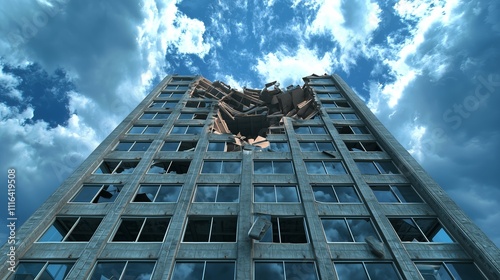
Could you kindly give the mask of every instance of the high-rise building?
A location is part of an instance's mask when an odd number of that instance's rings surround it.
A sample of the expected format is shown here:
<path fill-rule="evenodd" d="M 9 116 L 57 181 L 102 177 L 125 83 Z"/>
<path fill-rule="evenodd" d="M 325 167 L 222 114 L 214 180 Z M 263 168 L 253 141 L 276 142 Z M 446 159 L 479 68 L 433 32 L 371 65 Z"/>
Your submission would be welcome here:
<path fill-rule="evenodd" d="M 303 77 L 304 85 L 281 89 L 275 81 L 258 90 L 250 89 L 235 90 L 220 82 L 211 82 L 200 76 L 167 76 L 96 149 L 16 233 L 15 256 L 11 254 L 11 243 L 2 247 L 0 279 L 237 279 L 275 280 L 280 279 L 500 279 L 500 251 L 470 220 L 383 126 L 355 93 L 336 75 Z M 17 263 L 15 275 L 10 270 L 13 260 Z"/>

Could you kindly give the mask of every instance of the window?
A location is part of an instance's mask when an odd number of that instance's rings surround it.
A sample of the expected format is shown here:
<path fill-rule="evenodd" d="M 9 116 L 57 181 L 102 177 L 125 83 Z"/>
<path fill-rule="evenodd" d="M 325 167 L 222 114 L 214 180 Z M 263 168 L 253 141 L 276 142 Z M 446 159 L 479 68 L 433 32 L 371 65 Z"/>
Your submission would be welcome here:
<path fill-rule="evenodd" d="M 336 92 L 316 92 L 316 96 L 321 100 L 328 99 L 338 98 L 342 98 L 342 95 L 340 93 Z"/>
<path fill-rule="evenodd" d="M 345 142 L 345 144 L 349 151 L 355 152 L 359 152 L 378 151 L 382 151 L 382 150 L 376 142 L 363 142 L 357 141 L 355 142 Z"/>
<path fill-rule="evenodd" d="M 328 78 L 311 78 L 310 80 L 309 78 L 308 84 L 311 85 L 332 84 L 334 84 L 333 83 L 332 79 Z"/>
<path fill-rule="evenodd" d="M 139 118 L 143 120 L 146 119 L 158 119 L 162 120 L 169 119 L 167 118 L 171 115 L 169 113 L 151 112 L 147 113 L 145 113 Z"/>
<path fill-rule="evenodd" d="M 180 120 L 190 120 L 195 119 L 202 120 L 206 120 L 208 116 L 208 113 L 181 113 L 178 118 Z"/>
<path fill-rule="evenodd" d="M 362 161 L 360 162 L 356 162 L 357 165 L 362 175 L 367 175 L 390 174 L 400 174 L 400 173 L 396 166 L 390 161 Z"/>
<path fill-rule="evenodd" d="M 334 266 L 339 280 L 349 280 L 353 279 L 360 280 L 378 279 L 391 280 L 397 280 L 401 278 L 395 268 L 393 263 L 389 262 L 334 262 Z"/>
<path fill-rule="evenodd" d="M 317 272 L 316 267 L 314 262 L 302 261 L 298 262 L 288 261 L 277 261 L 270 262 L 264 261 L 256 261 L 254 266 L 255 270 L 255 280 L 282 280 L 287 279 L 291 280 L 295 279 L 312 280 L 318 280 L 319 278 Z"/>
<path fill-rule="evenodd" d="M 207 151 L 223 151 L 228 152 L 241 151 L 241 146 L 237 145 L 233 143 L 227 142 L 210 142 L 208 145 Z"/>
<path fill-rule="evenodd" d="M 339 120 L 357 120 L 359 119 L 357 115 L 354 113 L 328 113 L 330 119 Z"/>
<path fill-rule="evenodd" d="M 116 198 L 122 189 L 123 185 L 102 184 L 84 184 L 80 190 L 77 194 L 71 201 L 72 202 L 98 203 L 103 203 L 114 202 Z"/>
<path fill-rule="evenodd" d="M 178 101 L 153 101 L 149 108 L 157 108 L 172 109 L 177 105 Z"/>
<path fill-rule="evenodd" d="M 337 91 L 337 90 L 336 86 L 332 85 L 315 85 L 317 84 L 309 86 L 314 90 L 317 91 Z M 330 80 L 329 83 L 332 83 Z"/>
<path fill-rule="evenodd" d="M 254 174 L 292 174 L 294 173 L 293 166 L 291 161 L 254 161 Z"/>
<path fill-rule="evenodd" d="M 194 151 L 196 147 L 197 143 L 196 141 L 166 141 L 163 145 L 161 149 L 161 151 Z"/>
<path fill-rule="evenodd" d="M 171 218 L 159 217 L 148 217 L 146 218 L 122 218 L 120 225 L 117 230 L 112 241 L 115 242 L 162 242 L 164 238 L 166 232 Z"/>
<path fill-rule="evenodd" d="M 203 126 L 187 125 L 175 125 L 172 129 L 170 133 L 173 134 L 193 134 L 197 135 L 202 133 L 203 131 Z"/>
<path fill-rule="evenodd" d="M 188 85 L 182 85 L 170 84 L 165 87 L 165 90 L 171 90 L 182 91 L 186 91 L 188 89 Z"/>
<path fill-rule="evenodd" d="M 450 280 L 458 280 L 473 279 L 480 280 L 480 279 L 487 280 L 484 276 L 476 266 L 474 263 L 466 262 L 428 262 L 420 263 L 416 263 L 417 268 L 424 279 L 433 280 L 447 279 Z"/>
<path fill-rule="evenodd" d="M 300 148 L 302 152 L 315 151 L 336 151 L 336 150 L 332 142 L 321 142 L 313 141 L 310 141 L 306 142 L 299 142 Z"/>
<path fill-rule="evenodd" d="M 365 242 L 366 237 L 372 236 L 376 239 L 379 240 L 378 236 L 369 218 L 322 218 L 321 220 L 322 222 L 327 241 L 328 242 Z"/>
<path fill-rule="evenodd" d="M 112 280 L 138 279 L 145 280 L 152 279 L 152 275 L 155 267 L 155 262 L 151 261 L 122 261 L 115 260 L 111 261 L 99 261 L 97 262 L 91 277 L 90 279 L 93 280 L 114 279 Z"/>
<path fill-rule="evenodd" d="M 441 225 L 439 221 L 435 218 L 389 218 L 389 220 L 402 242 L 432 242 L 449 243 L 453 243 L 452 239 Z"/>
<path fill-rule="evenodd" d="M 122 141 L 118 143 L 114 150 L 117 151 L 146 151 L 149 147 L 151 144 L 151 142 L 147 142 L 129 141 Z"/>
<path fill-rule="evenodd" d="M 184 95 L 184 93 L 172 91 L 162 91 L 158 97 L 161 98 L 172 98 L 179 99 L 183 97 Z"/>
<path fill-rule="evenodd" d="M 307 243 L 308 241 L 306 233 L 304 219 L 301 217 L 271 217 L 272 227 L 269 228 L 266 233 L 259 242 L 286 243 Z"/>
<path fill-rule="evenodd" d="M 24 261 L 20 261 L 17 266 L 15 272 L 10 279 L 31 279 L 35 280 L 50 279 L 54 279 L 61 280 L 66 278 L 74 264 L 74 262 L 60 261 L 38 262 Z"/>
<path fill-rule="evenodd" d="M 184 84 L 188 84 L 195 78 L 191 76 L 184 77 L 186 76 L 183 77 L 181 76 L 176 76 L 172 78 L 172 81 L 177 83 Z"/>
<path fill-rule="evenodd" d="M 183 185 L 141 185 L 133 201 L 134 202 L 153 202 L 157 203 L 166 202 L 177 202 L 180 193 Z"/>
<path fill-rule="evenodd" d="M 140 125 L 139 125 L 134 125 L 128 132 L 128 134 L 157 134 L 161 130 L 161 126 Z"/>
<path fill-rule="evenodd" d="M 183 242 L 236 242 L 237 217 L 189 217 L 184 237 Z"/>
<path fill-rule="evenodd" d="M 305 161 L 306 168 L 308 174 L 325 174 L 334 175 L 347 174 L 347 173 L 341 161 Z"/>
<path fill-rule="evenodd" d="M 271 203 L 294 202 L 300 202 L 298 193 L 296 185 L 254 185 L 254 202 L 259 203 Z"/>
<path fill-rule="evenodd" d="M 323 108 L 349 108 L 351 107 L 347 101 L 337 101 L 327 100 L 323 100 L 321 103 Z M 320 98 L 321 100 L 321 97 Z"/>
<path fill-rule="evenodd" d="M 267 131 L 267 134 L 275 135 L 278 134 L 286 134 L 286 129 L 285 131 L 284 127 L 278 126 L 274 126 L 276 127 L 269 127 Z"/>
<path fill-rule="evenodd" d="M 185 107 L 188 108 L 209 108 L 211 106 L 211 102 L 205 101 L 187 101 Z"/>
<path fill-rule="evenodd" d="M 101 165 L 95 170 L 94 174 L 128 174 L 133 173 L 134 169 L 138 165 L 139 161 L 111 161 L 106 160 L 101 163 Z"/>
<path fill-rule="evenodd" d="M 92 217 L 57 217 L 54 222 L 42 236 L 37 242 L 88 242 L 91 238 L 101 222 L 102 218 Z"/>
<path fill-rule="evenodd" d="M 385 185 L 381 186 L 370 186 L 376 197 L 379 202 L 384 203 L 422 203 L 423 201 L 415 191 L 412 186 L 408 185 Z"/>
<path fill-rule="evenodd" d="M 201 173 L 205 173 L 205 174 L 209 173 L 216 174 L 226 173 L 231 174 L 240 174 L 241 172 L 241 162 L 239 161 L 204 161 Z"/>
<path fill-rule="evenodd" d="M 353 186 L 344 186 L 322 185 L 317 185 L 312 187 L 315 199 L 317 202 L 334 203 L 359 203 L 361 202 Z"/>
<path fill-rule="evenodd" d="M 235 262 L 231 261 L 176 261 L 174 271 L 171 280 L 183 280 L 187 279 L 198 280 L 235 280 Z"/>
<path fill-rule="evenodd" d="M 369 133 L 368 129 L 364 126 L 335 126 L 339 134 L 369 134 Z"/>
<path fill-rule="evenodd" d="M 293 128 L 296 134 L 327 134 L 326 130 L 324 127 L 320 126 L 298 126 Z"/>
<path fill-rule="evenodd" d="M 260 151 L 277 152 L 288 152 L 290 151 L 289 144 L 286 142 L 269 142 L 269 146 L 265 148 L 262 148 L 256 145 L 255 143 L 254 146 L 256 149 L 256 151 Z"/>
<path fill-rule="evenodd" d="M 194 198 L 194 202 L 239 202 L 239 185 L 198 185 L 196 189 L 195 197 Z"/>
<path fill-rule="evenodd" d="M 173 174 L 183 174 L 187 173 L 188 170 L 190 165 L 190 161 L 171 161 L 155 160 L 151 166 L 150 167 L 147 173 L 150 174 L 164 174 L 168 173 Z"/>

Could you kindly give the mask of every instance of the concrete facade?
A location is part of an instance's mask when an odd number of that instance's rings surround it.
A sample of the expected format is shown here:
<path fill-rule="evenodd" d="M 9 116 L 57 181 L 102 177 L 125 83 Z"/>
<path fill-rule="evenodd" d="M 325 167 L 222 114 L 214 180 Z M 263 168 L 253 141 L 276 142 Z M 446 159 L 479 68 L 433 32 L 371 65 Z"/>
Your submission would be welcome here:
<path fill-rule="evenodd" d="M 270 148 L 264 148 L 244 137 L 234 136 L 239 132 L 222 133 L 214 127 L 216 122 L 235 127 L 230 116 L 220 120 L 221 99 L 206 99 L 208 93 L 237 99 L 231 89 L 198 76 L 167 76 L 95 150 L 17 232 L 18 278 L 8 271 L 8 256 L 2 253 L 0 279 L 317 279 L 424 279 L 485 279 L 500 279 L 500 251 L 472 222 L 395 139 L 338 75 L 313 76 L 305 77 L 300 92 L 312 96 L 312 101 L 303 98 L 285 112 L 285 99 L 256 104 L 281 109 L 273 115 L 281 120 L 261 143 L 270 144 Z M 258 216 L 270 220 L 272 224 L 261 241 L 249 238 L 248 232 Z M 241 101 L 229 101 L 240 111 L 255 108 Z M 292 113 L 308 106 L 313 111 L 304 118 Z M 283 95 L 296 89 L 279 90 L 275 87 L 274 96 Z M 248 113 L 243 117 L 256 118 L 258 114 Z M 142 148 L 134 148 L 137 143 L 148 143 Z M 9 245 L 5 243 L 1 252 L 7 252 Z M 166 149 L 165 142 L 173 144 Z"/>

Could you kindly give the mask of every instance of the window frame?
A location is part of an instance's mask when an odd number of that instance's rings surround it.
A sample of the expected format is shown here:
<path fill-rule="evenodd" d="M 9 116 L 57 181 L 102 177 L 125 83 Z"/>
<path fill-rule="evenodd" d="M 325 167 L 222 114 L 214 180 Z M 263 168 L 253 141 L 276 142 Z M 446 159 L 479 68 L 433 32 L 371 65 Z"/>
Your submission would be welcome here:
<path fill-rule="evenodd" d="M 236 215 L 230 215 L 212 216 L 190 215 L 189 215 L 185 224 L 181 243 L 237 243 L 238 239 L 238 216 Z M 235 220 L 235 224 L 234 241 L 211 241 L 213 233 L 214 233 L 214 219 L 223 219 L 225 218 L 230 218 Z M 209 218 L 210 220 L 210 226 L 208 236 L 208 240 L 206 241 L 185 241 L 190 221 L 192 221 L 193 218 L 198 219 Z"/>
<path fill-rule="evenodd" d="M 138 160 L 128 160 L 124 159 L 122 160 L 102 160 L 101 162 L 92 173 L 92 174 L 97 175 L 106 175 L 125 174 L 133 174 L 138 165 L 140 161 Z M 108 163 L 117 163 L 115 162 L 119 163 L 111 171 L 111 172 L 107 173 L 101 172 L 103 173 L 95 173 L 100 169 L 103 164 Z M 132 171 L 123 173 L 124 172 L 116 173 L 116 172 L 118 168 L 121 168 L 123 163 L 135 163 L 135 166 L 134 166 Z"/>
<path fill-rule="evenodd" d="M 176 175 L 187 174 L 189 170 L 191 164 L 191 160 L 183 160 L 185 159 L 180 160 L 160 159 L 153 159 L 146 172 L 146 174 L 150 174 L 169 175 Z M 175 164 L 179 164 L 184 165 L 187 163 L 187 167 L 186 171 L 181 173 L 177 173 L 177 170 L 172 168 Z M 156 164 L 165 164 L 169 166 L 167 168 L 163 167 L 164 172 L 160 173 L 156 172 L 151 172 L 151 169 L 159 166 Z M 170 172 L 175 171 L 175 174 Z"/>
<path fill-rule="evenodd" d="M 239 203 L 240 201 L 240 185 L 238 184 L 197 184 L 196 186 L 194 195 L 192 201 L 194 203 Z M 198 192 L 199 186 L 203 187 L 212 186 L 217 188 L 216 191 L 214 198 L 214 201 L 196 201 Z M 218 201 L 219 192 L 222 185 L 224 187 L 237 188 L 238 193 L 237 197 L 237 201 Z"/>
<path fill-rule="evenodd" d="M 396 217 L 388 217 L 390 223 L 395 233 L 398 237 L 402 243 L 415 242 L 427 244 L 431 243 L 436 244 L 456 244 L 455 240 L 449 232 L 443 225 L 437 217 L 410 217 L 406 216 L 400 217 Z M 394 225 L 392 221 L 397 219 L 404 220 L 410 219 L 413 223 L 413 227 L 417 229 L 420 234 L 425 240 L 423 241 L 412 239 L 414 240 L 403 240 Z M 445 237 L 450 241 L 432 241 L 429 237 L 423 230 L 420 224 L 415 221 L 415 219 L 420 220 L 429 220 L 433 219 L 438 224 L 434 224 L 433 229 L 439 224 L 440 228 L 432 238 L 436 237 L 442 230 L 446 235 Z M 408 232 L 406 229 L 406 233 Z M 432 230 L 435 231 L 435 229 Z"/>
<path fill-rule="evenodd" d="M 292 174 L 296 174 L 295 171 L 294 165 L 292 161 L 293 160 L 253 160 L 253 174 L 266 174 L 273 175 Z M 275 171 L 274 162 L 283 162 L 290 163 L 292 173 L 278 173 Z M 267 162 L 271 164 L 272 173 L 256 173 L 255 170 L 255 164 L 256 162 L 260 162 L 262 163 Z"/>
<path fill-rule="evenodd" d="M 77 203 L 84 204 L 91 203 L 95 204 L 106 203 L 113 203 L 116 199 L 123 188 L 124 185 L 120 184 L 99 184 L 91 183 L 85 184 L 86 183 L 82 184 L 79 190 L 69 201 L 69 203 Z M 84 187 L 90 187 L 93 186 L 100 186 L 99 190 L 96 192 L 90 201 L 73 201 L 82 191 Z M 113 197 L 115 198 L 112 201 L 94 202 L 100 195 L 101 192 L 105 191 L 109 193 L 111 193 L 106 189 L 103 188 L 106 186 L 114 186 L 117 188 L 116 193 Z"/>
<path fill-rule="evenodd" d="M 240 160 L 203 160 L 203 163 L 200 172 L 200 174 L 241 174 L 242 170 L 242 161 Z M 205 165 L 206 162 L 212 162 L 210 163 L 216 162 L 220 162 L 220 165 L 219 172 L 203 172 Z M 239 163 L 238 170 L 238 172 L 226 173 L 221 172 L 225 170 L 224 165 L 225 161 L 226 162 L 236 163 L 235 162 Z"/>
<path fill-rule="evenodd" d="M 172 140 L 166 140 L 168 141 L 164 141 L 160 149 L 160 151 L 165 152 L 184 152 L 195 151 L 197 147 L 198 143 L 198 141 L 179 140 L 176 141 Z M 176 149 L 174 150 L 164 150 L 164 148 L 167 143 L 176 143 L 178 144 Z M 184 150 L 178 150 L 182 147 L 183 143 L 189 143 L 194 144 L 194 147 Z"/>
<path fill-rule="evenodd" d="M 139 119 L 140 120 L 166 120 L 170 117 L 171 113 L 167 112 L 149 112 L 147 111 L 143 113 Z M 153 114 L 153 117 L 151 118 L 143 118 L 145 114 Z M 156 118 L 160 115 L 166 115 L 166 118 Z"/>
<path fill-rule="evenodd" d="M 327 243 L 331 244 L 336 243 L 348 243 L 346 244 L 355 243 L 366 243 L 366 240 L 360 241 L 356 241 L 356 238 L 357 234 L 354 234 L 352 229 L 348 220 L 368 220 L 375 235 L 373 236 L 377 241 L 381 241 L 381 238 L 371 218 L 372 217 L 362 216 L 350 217 L 330 216 L 323 216 L 325 217 L 320 217 L 321 222 L 325 239 Z M 346 229 L 347 229 L 349 236 L 352 241 L 329 241 L 329 237 L 327 236 L 327 232 L 325 228 L 325 224 L 322 222 L 325 220 L 342 220 L 344 223 Z"/>
<path fill-rule="evenodd" d="M 365 126 L 367 125 L 335 125 L 335 127 L 337 131 L 340 135 L 371 135 L 371 134 L 370 130 Z M 358 133 L 355 131 L 354 131 L 353 127 L 361 127 L 365 129 L 367 133 Z M 340 129 L 346 129 L 347 127 L 350 131 L 350 133 L 341 133 Z"/>
<path fill-rule="evenodd" d="M 344 164 L 341 160 L 304 160 L 304 164 L 306 168 L 306 173 L 309 175 L 332 175 L 336 176 L 348 174 L 348 171 Z M 311 162 L 316 162 L 316 163 L 320 162 L 322 165 L 324 173 L 309 173 L 309 170 L 306 164 Z M 328 173 L 328 169 L 325 163 L 326 162 L 330 163 L 331 162 L 336 163 L 340 163 L 340 165 L 342 168 L 344 172 L 345 173 L 332 173 L 334 174 Z"/>
<path fill-rule="evenodd" d="M 226 141 L 209 141 L 206 151 L 209 152 L 237 152 L 242 151 L 242 147 L 232 142 Z M 210 144 L 224 144 L 223 150 L 209 150 L 210 148 Z M 233 149 L 230 148 L 232 145 Z"/>
<path fill-rule="evenodd" d="M 162 125 L 132 125 L 132 127 L 128 130 L 127 134 L 132 135 L 151 135 L 158 134 L 160 131 L 162 127 Z M 139 133 L 133 133 L 129 132 L 135 127 L 143 127 L 143 130 Z M 147 132 L 148 128 L 153 128 L 151 127 L 159 128 L 158 131 L 158 132 L 151 133 Z"/>
<path fill-rule="evenodd" d="M 145 152 L 151 146 L 152 142 L 148 141 L 129 141 L 125 140 L 123 141 L 119 141 L 115 146 L 113 149 L 113 151 L 122 152 Z M 148 148 L 145 150 L 133 150 L 133 149 L 137 143 L 145 143 L 149 144 Z M 132 145 L 126 150 L 117 150 L 117 147 L 123 143 L 131 143 Z"/>
<path fill-rule="evenodd" d="M 180 260 L 176 260 L 174 265 L 174 269 L 173 269 L 171 278 L 169 279 L 173 280 L 180 279 L 178 278 L 173 278 L 177 276 L 175 275 L 177 267 L 177 263 L 191 263 L 189 264 L 198 263 L 203 263 L 202 276 L 201 274 L 203 280 L 206 276 L 205 272 L 207 271 L 207 263 L 232 263 L 233 265 L 233 280 L 236 279 L 236 275 L 237 271 L 236 266 L 236 261 L 234 260 L 221 259 L 221 260 L 217 259 L 209 260 L 210 261 L 200 260 L 187 260 L 184 259 Z"/>
<path fill-rule="evenodd" d="M 107 243 L 163 243 L 165 239 L 170 226 L 171 220 L 171 216 L 149 216 L 145 217 L 141 216 L 124 216 L 120 217 L 120 221 L 115 227 L 112 234 L 109 239 Z M 147 221 L 155 219 L 168 219 L 166 228 L 161 241 L 140 241 L 142 233 L 146 226 Z M 120 240 L 116 241 L 114 240 L 121 226 L 125 220 L 132 220 L 134 219 L 138 220 L 142 219 L 142 223 L 136 237 L 134 241 L 124 241 Z"/>
<path fill-rule="evenodd" d="M 359 152 L 382 152 L 384 151 L 376 141 L 344 141 L 344 143 L 349 151 L 354 153 Z M 348 144 L 352 144 L 357 145 L 355 144 L 361 145 L 362 150 L 352 150 L 352 146 L 351 149 Z M 378 150 L 368 150 L 365 145 L 367 145 L 368 144 L 375 144 L 378 148 Z"/>
<path fill-rule="evenodd" d="M 448 265 L 457 264 L 462 264 L 473 265 L 476 270 L 477 274 L 475 277 L 480 276 L 481 278 L 482 279 L 476 278 L 473 279 L 482 280 L 487 280 L 486 276 L 484 274 L 480 269 L 475 262 L 465 261 L 455 261 L 451 260 L 453 261 L 415 261 L 414 263 L 421 276 L 424 277 L 419 267 L 419 265 L 440 265 L 441 268 L 444 268 L 445 271 L 451 279 L 458 279 L 452 271 L 453 270 L 448 267 Z M 460 277 L 464 275 L 458 275 Z M 459 278 L 462 279 L 466 279 L 464 278 Z M 456 269 L 452 269 L 455 270 L 456 272 Z"/>
<path fill-rule="evenodd" d="M 88 279 L 98 279 L 93 277 L 107 277 L 103 275 L 94 275 L 94 273 L 96 273 L 97 266 L 101 263 L 124 263 L 123 267 L 118 278 L 115 278 L 118 280 L 123 279 L 124 274 L 126 270 L 128 267 L 129 263 L 152 263 L 153 265 L 150 276 L 149 280 L 153 279 L 153 276 L 155 272 L 157 264 L 157 260 L 133 260 L 115 259 L 111 260 L 111 259 L 100 260 L 98 259 L 95 263 L 91 273 Z M 110 276 L 114 278 L 114 275 Z M 113 278 L 108 278 L 111 279 Z"/>
<path fill-rule="evenodd" d="M 169 133 L 169 134 L 174 135 L 197 135 L 203 133 L 204 125 L 185 124 L 180 125 L 176 125 L 174 124 L 172 128 Z M 182 128 L 180 127 L 185 128 L 183 133 L 175 133 L 173 132 L 175 128 Z M 201 128 L 199 132 L 193 133 L 188 133 L 191 128 Z"/>
<path fill-rule="evenodd" d="M 291 264 L 295 263 L 302 264 L 312 264 L 312 267 L 314 267 L 315 276 L 315 280 L 319 280 L 320 279 L 318 269 L 315 261 L 313 260 L 254 260 L 253 263 L 253 280 L 262 280 L 261 278 L 257 279 L 256 265 L 260 263 L 281 263 L 281 267 L 282 267 L 281 271 L 282 273 L 280 279 L 287 279 L 288 276 L 292 279 L 300 279 L 294 277 L 298 275 L 287 275 L 287 265 L 285 264 Z"/>
<path fill-rule="evenodd" d="M 138 189 L 132 199 L 131 203 L 177 203 L 179 199 L 180 195 L 182 191 L 182 184 L 156 184 L 146 183 L 144 184 L 140 184 Z M 179 189 L 178 192 L 177 197 L 175 201 L 156 201 L 160 193 L 162 188 L 174 188 Z M 157 187 L 157 189 L 152 200 L 148 202 L 146 201 L 135 201 L 142 187 Z"/>
<path fill-rule="evenodd" d="M 299 125 L 293 127 L 294 133 L 298 135 L 328 135 L 328 131 L 325 126 L 321 125 Z M 323 129 L 324 131 L 324 133 L 314 133 L 312 129 L 312 127 L 318 128 L 318 127 Z M 298 133 L 297 130 L 299 128 L 307 128 L 308 132 L 309 133 Z"/>
<path fill-rule="evenodd" d="M 56 264 L 71 264 L 70 268 L 66 274 L 65 273 L 64 278 L 65 280 L 70 273 L 71 273 L 73 268 L 76 261 L 72 261 L 67 259 L 61 260 L 40 260 L 42 259 L 34 260 L 29 260 L 31 259 L 25 260 L 21 259 L 16 266 L 16 269 L 14 273 L 10 274 L 10 277 L 7 279 L 15 279 L 18 277 L 15 277 L 20 265 L 22 264 L 31 263 L 38 263 L 43 265 L 33 279 L 34 280 L 39 280 L 44 274 L 49 265 Z M 33 274 L 29 274 L 30 276 Z"/>
<path fill-rule="evenodd" d="M 290 184 L 284 183 L 282 184 L 253 184 L 253 203 L 275 203 L 294 204 L 301 203 L 300 192 L 299 194 L 298 186 L 295 184 Z M 292 187 L 295 189 L 295 193 L 297 198 L 297 201 L 278 201 L 278 198 L 277 187 Z M 256 201 L 255 196 L 256 187 L 258 187 L 273 188 L 274 198 L 274 202 L 270 201 Z"/>
<path fill-rule="evenodd" d="M 86 243 L 90 241 L 102 222 L 103 218 L 102 216 L 93 216 L 83 215 L 81 216 L 56 216 L 51 223 L 37 239 L 35 242 L 36 243 Z M 75 241 L 67 240 L 74 232 L 76 228 L 82 220 L 87 218 L 96 220 L 99 219 L 97 226 L 92 234 L 88 240 L 82 241 Z M 40 241 L 49 231 L 54 225 L 58 219 L 63 219 L 65 218 L 76 218 L 76 220 L 69 228 L 61 240 L 57 241 L 49 240 L 51 241 Z"/>
<path fill-rule="evenodd" d="M 310 238 L 308 234 L 308 230 L 304 216 L 273 216 L 268 217 L 270 218 L 271 226 L 261 240 L 254 240 L 254 242 L 267 244 L 271 243 L 276 244 L 306 244 L 310 243 Z M 283 242 L 282 239 L 284 239 L 281 228 L 284 226 L 282 220 L 288 220 L 296 219 L 295 220 L 301 219 L 302 223 L 305 242 Z M 278 242 L 274 242 L 274 238 L 275 232 L 274 234 L 273 230 L 276 226 L 277 232 L 276 234 L 278 238 Z M 263 241 L 265 236 L 270 236 L 270 241 Z M 257 220 L 258 216 L 254 216 L 254 220 Z"/>
<path fill-rule="evenodd" d="M 403 174 L 401 171 L 392 160 L 356 160 L 355 162 L 358 169 L 362 175 L 399 175 Z M 358 164 L 359 163 L 371 163 L 372 165 L 378 173 L 378 174 L 367 173 L 363 173 L 364 168 L 360 168 Z M 399 172 L 397 173 L 387 173 L 383 172 L 382 173 L 383 169 L 379 164 L 382 162 L 389 163 Z"/>
<path fill-rule="evenodd" d="M 325 184 L 313 184 L 312 183 L 311 188 L 313 192 L 313 195 L 315 202 L 319 203 L 330 204 L 362 204 L 363 202 L 355 186 L 353 185 L 345 185 Z M 318 188 L 316 187 L 330 187 L 337 201 L 337 202 L 318 201 L 316 197 L 314 188 Z M 358 200 L 358 202 L 344 202 L 340 200 L 336 190 L 337 189 L 334 189 L 339 187 L 348 187 L 352 188 Z"/>
<path fill-rule="evenodd" d="M 369 186 L 372 191 L 377 199 L 378 203 L 383 204 L 424 204 L 425 202 L 423 198 L 422 198 L 411 184 L 370 184 Z M 380 201 L 378 197 L 374 192 L 374 188 L 379 188 L 382 187 L 388 187 L 391 193 L 397 200 L 398 201 L 394 202 Z M 399 197 L 398 192 L 394 191 L 394 188 L 409 188 L 420 201 L 418 202 L 405 202 Z"/>
<path fill-rule="evenodd" d="M 378 261 L 374 260 L 375 261 L 359 261 L 354 260 L 350 261 L 333 261 L 334 268 L 335 274 L 339 280 L 350 280 L 346 278 L 341 278 L 339 274 L 337 269 L 336 264 L 361 264 L 365 273 L 366 279 L 377 279 L 373 277 L 376 275 L 371 275 L 366 265 L 367 264 L 389 264 L 392 266 L 393 270 L 397 277 L 399 277 L 399 280 L 403 280 L 402 276 L 397 268 L 397 267 L 393 261 L 386 261 L 382 260 Z"/>
<path fill-rule="evenodd" d="M 322 141 L 309 140 L 305 141 L 299 141 L 299 147 L 302 153 L 303 152 L 314 152 L 331 151 L 337 151 L 337 150 L 333 142 L 331 141 Z M 318 143 L 328 143 L 332 145 L 333 149 L 334 150 L 323 150 L 319 148 Z M 308 151 L 304 150 L 301 144 L 305 144 L 306 143 L 312 143 L 316 149 L 315 151 Z"/>

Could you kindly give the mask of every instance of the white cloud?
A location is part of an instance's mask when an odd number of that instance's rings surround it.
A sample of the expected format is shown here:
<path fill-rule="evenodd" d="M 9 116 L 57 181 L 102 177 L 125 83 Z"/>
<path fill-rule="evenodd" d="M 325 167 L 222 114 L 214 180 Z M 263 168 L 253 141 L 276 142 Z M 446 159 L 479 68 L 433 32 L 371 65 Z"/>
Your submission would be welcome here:
<path fill-rule="evenodd" d="M 4 88 L 7 91 L 1 94 L 5 94 L 11 98 L 15 99 L 19 101 L 22 101 L 23 97 L 21 91 L 18 90 L 17 87 L 21 82 L 19 78 L 9 73 L 5 73 L 3 70 L 4 66 L 0 64 L 0 86 Z"/>

